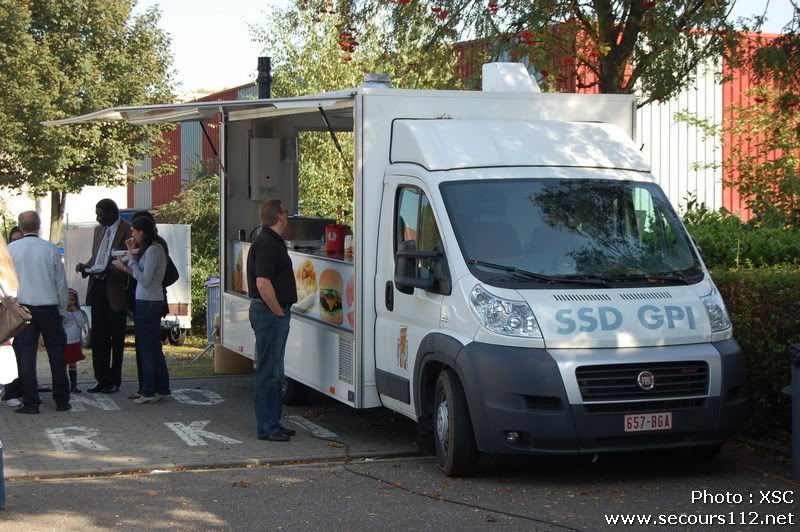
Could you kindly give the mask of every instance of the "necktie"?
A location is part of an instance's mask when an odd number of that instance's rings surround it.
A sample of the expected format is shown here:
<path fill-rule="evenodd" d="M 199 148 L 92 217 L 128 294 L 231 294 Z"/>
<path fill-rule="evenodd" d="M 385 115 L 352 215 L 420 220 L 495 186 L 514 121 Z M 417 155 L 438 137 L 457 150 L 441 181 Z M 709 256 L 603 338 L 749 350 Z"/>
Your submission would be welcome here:
<path fill-rule="evenodd" d="M 110 234 L 110 228 L 107 228 L 101 243 L 96 257 L 95 264 L 104 268 L 108 265 L 107 254 L 111 243 Z"/>

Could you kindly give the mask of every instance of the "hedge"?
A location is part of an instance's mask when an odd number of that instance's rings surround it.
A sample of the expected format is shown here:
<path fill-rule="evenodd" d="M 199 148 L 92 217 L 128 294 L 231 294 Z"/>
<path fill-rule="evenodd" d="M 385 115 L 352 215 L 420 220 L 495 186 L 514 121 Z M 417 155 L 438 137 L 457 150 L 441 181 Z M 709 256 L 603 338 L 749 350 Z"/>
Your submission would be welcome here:
<path fill-rule="evenodd" d="M 800 343 L 800 266 L 776 266 L 767 268 L 712 271 L 712 276 L 727 306 L 734 328 L 734 336 L 740 344 L 748 362 L 753 411 L 746 430 L 754 436 L 773 434 L 775 429 L 790 431 L 790 398 L 783 394 L 782 390 L 791 380 L 787 349 L 790 344 Z"/>

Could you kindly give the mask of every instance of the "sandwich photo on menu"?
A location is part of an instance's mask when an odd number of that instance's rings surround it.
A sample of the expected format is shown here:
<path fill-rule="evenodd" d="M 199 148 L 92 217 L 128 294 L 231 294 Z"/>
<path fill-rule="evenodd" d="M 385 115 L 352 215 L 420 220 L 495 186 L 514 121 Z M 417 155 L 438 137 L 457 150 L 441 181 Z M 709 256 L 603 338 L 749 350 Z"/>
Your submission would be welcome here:
<path fill-rule="evenodd" d="M 332 269 L 327 269 L 322 271 L 319 278 L 319 291 L 320 313 L 321 318 L 326 322 L 336 325 L 341 325 L 343 322 L 343 309 L 342 305 L 343 285 L 343 281 L 341 275 L 336 271 Z"/>

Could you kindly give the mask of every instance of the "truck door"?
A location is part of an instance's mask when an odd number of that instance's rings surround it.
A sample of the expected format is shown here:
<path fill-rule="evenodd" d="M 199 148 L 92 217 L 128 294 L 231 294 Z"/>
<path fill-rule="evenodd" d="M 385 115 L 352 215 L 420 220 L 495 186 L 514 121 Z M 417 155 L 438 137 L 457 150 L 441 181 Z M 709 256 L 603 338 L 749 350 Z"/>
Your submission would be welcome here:
<path fill-rule="evenodd" d="M 382 200 L 375 288 L 377 321 L 376 326 L 376 384 L 384 405 L 414 417 L 413 392 L 413 374 L 417 350 L 422 340 L 428 333 L 439 329 L 443 296 L 431 290 L 416 288 L 398 288 L 395 283 L 397 250 L 443 251 L 440 234 L 433 209 L 421 181 L 407 176 L 387 176 Z M 403 274 L 425 279 L 432 275 L 429 264 L 424 260 L 415 261 L 411 274 L 406 270 Z"/>

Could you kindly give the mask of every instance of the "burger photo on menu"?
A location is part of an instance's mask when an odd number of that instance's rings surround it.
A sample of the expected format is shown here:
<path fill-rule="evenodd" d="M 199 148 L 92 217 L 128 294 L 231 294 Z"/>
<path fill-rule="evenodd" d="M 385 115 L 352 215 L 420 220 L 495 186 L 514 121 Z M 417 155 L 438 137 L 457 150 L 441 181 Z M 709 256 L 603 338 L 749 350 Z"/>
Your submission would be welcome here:
<path fill-rule="evenodd" d="M 335 325 L 341 325 L 343 322 L 343 316 L 342 297 L 344 287 L 342 277 L 336 270 L 331 269 L 327 269 L 322 271 L 319 278 L 319 292 L 320 314 L 322 320 Z"/>

